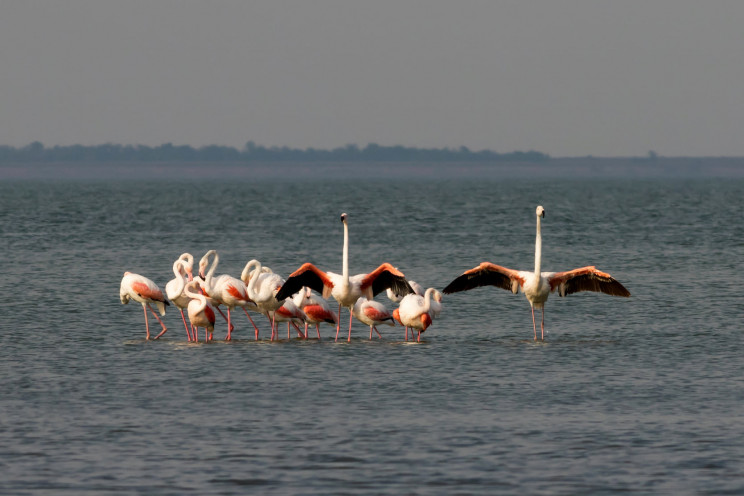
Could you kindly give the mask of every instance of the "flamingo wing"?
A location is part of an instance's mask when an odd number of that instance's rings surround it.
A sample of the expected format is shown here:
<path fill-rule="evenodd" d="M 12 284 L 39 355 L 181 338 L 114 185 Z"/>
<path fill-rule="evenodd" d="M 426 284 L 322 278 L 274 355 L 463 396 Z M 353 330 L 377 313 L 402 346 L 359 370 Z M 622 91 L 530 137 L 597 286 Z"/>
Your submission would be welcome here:
<path fill-rule="evenodd" d="M 365 305 L 361 308 L 366 317 L 373 321 L 379 322 L 383 322 L 389 320 L 393 320 L 391 313 L 385 308 L 381 305 Z"/>
<path fill-rule="evenodd" d="M 335 313 L 327 309 L 320 305 L 316 304 L 311 304 L 306 306 L 302 309 L 308 317 L 312 320 L 317 321 L 321 321 L 334 324 L 338 322 L 338 319 Z"/>
<path fill-rule="evenodd" d="M 288 277 L 275 297 L 279 302 L 291 296 L 301 290 L 304 285 L 326 296 L 334 286 L 327 274 L 319 269 L 311 263 L 305 263 Z"/>
<path fill-rule="evenodd" d="M 133 291 L 141 297 L 147 299 L 163 303 L 168 306 L 169 304 L 164 297 L 162 292 L 156 287 L 144 281 L 136 280 L 131 283 L 131 287 Z"/>
<path fill-rule="evenodd" d="M 524 284 L 525 280 L 522 274 L 518 271 L 500 266 L 489 262 L 483 262 L 478 266 L 465 272 L 460 276 L 453 280 L 448 286 L 444 288 L 443 293 L 447 294 L 456 292 L 469 290 L 478 287 L 491 285 L 517 293 L 519 288 Z"/>
<path fill-rule="evenodd" d="M 388 263 L 384 263 L 376 269 L 365 276 L 361 282 L 361 288 L 364 293 L 371 287 L 373 297 L 389 288 L 396 294 L 401 295 L 405 295 L 410 293 L 414 293 L 414 290 L 405 278 L 404 274 Z"/>
<path fill-rule="evenodd" d="M 565 296 L 574 293 L 585 291 L 601 292 L 607 294 L 615 296 L 629 297 L 630 293 L 624 286 L 609 274 L 600 271 L 593 266 L 589 266 L 567 271 L 554 273 L 548 276 L 551 293 L 557 289 L 560 296 Z"/>

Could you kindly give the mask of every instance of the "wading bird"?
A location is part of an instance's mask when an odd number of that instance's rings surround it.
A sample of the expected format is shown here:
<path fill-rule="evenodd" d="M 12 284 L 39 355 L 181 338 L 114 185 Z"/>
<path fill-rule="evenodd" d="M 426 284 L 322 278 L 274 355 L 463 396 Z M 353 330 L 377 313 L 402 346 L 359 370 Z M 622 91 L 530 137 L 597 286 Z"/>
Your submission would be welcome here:
<path fill-rule="evenodd" d="M 629 291 L 609 274 L 600 271 L 592 265 L 563 272 L 541 272 L 541 254 L 542 250 L 541 229 L 541 220 L 545 214 L 543 206 L 538 206 L 536 210 L 537 219 L 535 253 L 535 272 L 514 270 L 487 262 L 465 272 L 450 283 L 442 292 L 451 293 L 468 290 L 481 286 L 491 285 L 517 293 L 521 289 L 531 306 L 534 335 L 534 339 L 537 340 L 534 311 L 536 307 L 542 311 L 541 328 L 541 339 L 544 339 L 544 305 L 550 293 L 557 290 L 560 297 L 578 292 L 587 291 L 600 292 L 615 296 L 630 297 Z"/>

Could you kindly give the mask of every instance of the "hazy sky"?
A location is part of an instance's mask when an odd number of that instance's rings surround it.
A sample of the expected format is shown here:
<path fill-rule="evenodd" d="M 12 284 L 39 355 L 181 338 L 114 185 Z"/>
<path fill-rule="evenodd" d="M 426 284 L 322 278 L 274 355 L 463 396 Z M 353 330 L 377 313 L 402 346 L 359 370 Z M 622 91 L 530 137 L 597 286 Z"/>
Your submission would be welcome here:
<path fill-rule="evenodd" d="M 744 155 L 744 0 L 553 0 L 475 1 L 425 0 L 169 1 L 147 0 L 2 0 L 0 15 L 0 144 L 21 146 L 35 140 L 51 145 L 118 143 L 156 145 L 168 142 L 193 145 L 220 144 L 241 148 L 249 139 L 266 146 L 333 148 L 351 143 L 413 146 L 489 148 L 501 152 L 534 149 L 556 156 L 593 155 L 644 155 L 651 149 L 663 155 Z"/>

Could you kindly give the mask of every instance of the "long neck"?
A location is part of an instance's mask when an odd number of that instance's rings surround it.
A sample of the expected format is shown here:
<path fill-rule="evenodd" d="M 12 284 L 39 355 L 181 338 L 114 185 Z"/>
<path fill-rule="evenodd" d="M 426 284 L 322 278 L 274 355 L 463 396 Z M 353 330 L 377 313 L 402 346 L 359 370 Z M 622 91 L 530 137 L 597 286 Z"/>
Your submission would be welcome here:
<path fill-rule="evenodd" d="M 424 313 L 428 313 L 430 309 L 431 305 L 431 297 L 435 290 L 435 288 L 428 288 L 425 293 L 424 300 Z"/>
<path fill-rule="evenodd" d="M 257 281 L 261 272 L 262 266 L 260 262 L 256 260 L 252 260 L 247 263 L 241 275 L 241 278 L 245 283 L 247 278 L 249 280 L 246 284 L 246 288 L 248 291 L 248 295 L 252 298 L 255 294 L 255 289 Z M 251 271 L 250 269 L 254 267 L 257 267 Z"/>
<path fill-rule="evenodd" d="M 541 251 L 542 247 L 541 234 L 541 218 L 538 214 L 537 218 L 536 231 L 535 254 L 535 273 L 539 278 L 541 271 Z"/>
<path fill-rule="evenodd" d="M 180 295 L 184 290 L 186 283 L 184 272 L 184 262 L 181 260 L 177 260 L 173 265 L 173 271 L 175 275 L 176 285 L 175 294 Z"/>
<path fill-rule="evenodd" d="M 343 250 L 342 273 L 344 283 L 348 284 L 349 278 L 348 256 L 349 244 L 349 240 L 348 225 L 344 220 L 344 239 Z"/>
<path fill-rule="evenodd" d="M 189 298 L 199 300 L 199 305 L 197 308 L 197 313 L 202 311 L 206 308 L 207 304 L 207 299 L 203 294 L 197 293 L 191 291 L 192 285 L 187 285 L 184 289 L 184 294 L 186 294 Z"/>
<path fill-rule="evenodd" d="M 212 278 L 219 262 L 219 256 L 217 252 L 214 253 L 214 258 L 211 265 L 209 270 L 205 278 L 205 283 L 208 289 L 212 287 Z"/>

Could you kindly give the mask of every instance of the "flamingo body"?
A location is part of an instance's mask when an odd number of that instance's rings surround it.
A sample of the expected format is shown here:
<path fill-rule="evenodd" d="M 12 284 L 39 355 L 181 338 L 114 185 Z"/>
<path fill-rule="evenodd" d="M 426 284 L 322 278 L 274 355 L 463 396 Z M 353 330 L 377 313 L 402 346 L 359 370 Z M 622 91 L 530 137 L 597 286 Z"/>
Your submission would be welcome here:
<path fill-rule="evenodd" d="M 377 332 L 378 336 L 382 337 L 376 327 L 377 325 L 384 324 L 394 326 L 394 320 L 392 314 L 382 303 L 362 297 L 360 297 L 355 304 L 353 308 L 353 315 L 361 322 L 370 327 L 370 338 L 371 340 L 373 330 Z"/>
<path fill-rule="evenodd" d="M 154 315 L 161 325 L 162 329 L 161 333 L 154 338 L 157 339 L 167 331 L 167 328 L 149 304 L 155 304 L 160 314 L 165 316 L 165 307 L 169 305 L 162 292 L 158 286 L 151 280 L 141 275 L 129 272 L 125 272 L 120 285 L 120 300 L 122 304 L 127 304 L 131 299 L 142 304 L 145 316 L 146 326 L 146 334 L 148 341 L 150 337 L 149 324 L 147 314 L 147 308 Z"/>
<path fill-rule="evenodd" d="M 198 342 L 198 327 L 205 328 L 207 341 L 211 340 L 212 335 L 214 331 L 214 326 L 216 317 L 214 311 L 208 303 L 206 297 L 202 294 L 190 290 L 197 287 L 198 281 L 191 281 L 183 290 L 190 299 L 187 307 L 187 311 L 191 325 L 195 328 L 194 336 L 194 340 Z"/>

